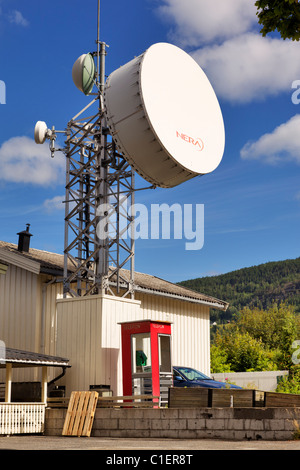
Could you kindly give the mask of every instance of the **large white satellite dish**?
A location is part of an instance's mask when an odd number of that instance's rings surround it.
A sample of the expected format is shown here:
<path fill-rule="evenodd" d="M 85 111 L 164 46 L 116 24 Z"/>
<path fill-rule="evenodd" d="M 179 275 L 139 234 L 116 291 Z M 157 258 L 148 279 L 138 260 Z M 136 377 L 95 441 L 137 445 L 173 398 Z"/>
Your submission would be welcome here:
<path fill-rule="evenodd" d="M 153 184 L 163 187 L 174 187 L 196 176 L 212 172 L 219 164 L 224 153 L 225 135 L 222 113 L 215 93 L 206 75 L 192 57 L 174 45 L 163 43 L 158 43 L 153 45 L 141 55 L 113 72 L 106 81 L 104 92 L 105 116 L 112 136 L 119 150 L 136 171 L 145 179 Z"/>

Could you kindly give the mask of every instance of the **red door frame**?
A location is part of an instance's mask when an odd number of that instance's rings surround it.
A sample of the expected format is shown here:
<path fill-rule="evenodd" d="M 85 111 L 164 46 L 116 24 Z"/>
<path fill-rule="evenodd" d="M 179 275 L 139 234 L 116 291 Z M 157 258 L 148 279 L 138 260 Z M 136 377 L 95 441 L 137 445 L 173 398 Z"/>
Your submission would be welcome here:
<path fill-rule="evenodd" d="M 152 320 L 143 320 L 139 321 L 136 321 L 121 323 L 122 353 L 122 363 L 123 385 L 123 396 L 132 396 L 132 352 L 131 337 L 133 334 L 146 333 L 150 333 L 151 354 L 152 388 L 152 394 L 155 396 L 160 396 L 159 356 L 159 349 L 158 336 L 162 334 L 171 336 L 171 323 L 169 322 L 156 321 Z"/>

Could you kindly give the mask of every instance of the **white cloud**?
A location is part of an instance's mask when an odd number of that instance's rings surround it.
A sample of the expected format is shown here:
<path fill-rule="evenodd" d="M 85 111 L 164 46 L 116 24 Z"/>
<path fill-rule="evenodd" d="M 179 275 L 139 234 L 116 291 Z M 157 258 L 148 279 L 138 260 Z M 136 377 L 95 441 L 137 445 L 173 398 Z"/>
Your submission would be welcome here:
<path fill-rule="evenodd" d="M 187 49 L 207 74 L 214 87 L 218 97 L 233 103 L 247 103 L 265 98 L 284 92 L 290 92 L 292 82 L 300 78 L 299 44 L 296 42 L 268 37 L 264 37 L 258 32 L 260 28 L 256 14 L 255 0 L 248 2 L 241 0 L 185 0 L 161 0 L 162 5 L 157 9 L 161 19 L 170 22 L 170 40 L 182 47 Z"/>
<path fill-rule="evenodd" d="M 25 27 L 29 25 L 29 23 L 27 19 L 25 19 L 21 12 L 17 10 L 13 10 L 8 16 L 10 23 L 13 23 Z"/>
<path fill-rule="evenodd" d="M 271 133 L 264 134 L 257 141 L 246 143 L 240 153 L 242 159 L 259 159 L 271 164 L 275 164 L 284 161 L 293 161 L 300 164 L 300 115 L 298 113 L 288 121 L 280 125 Z"/>
<path fill-rule="evenodd" d="M 52 185 L 56 183 L 60 183 L 64 180 L 65 168 L 65 163 L 63 155 L 60 152 L 56 153 L 55 158 L 51 158 L 48 144 L 38 145 L 31 139 L 25 136 L 11 138 L 3 143 L 0 148 L 0 179 L 7 181 L 18 183 L 30 183 L 38 185 Z"/>
<path fill-rule="evenodd" d="M 300 76 L 299 45 L 295 42 L 278 39 L 263 38 L 259 33 L 247 33 L 228 40 L 221 45 L 207 46 L 192 53 L 193 57 L 206 72 L 213 84 L 219 96 L 232 102 L 246 103 L 252 100 L 260 99 L 283 92 L 290 92 L 292 82 Z"/>
<path fill-rule="evenodd" d="M 254 24 L 257 25 L 256 9 L 254 3 L 243 0 L 183 0 L 163 0 L 163 5 L 158 8 L 158 12 L 161 18 L 165 19 L 174 24 L 174 28 L 170 35 L 172 39 L 183 46 L 198 46 L 203 42 L 209 42 L 215 40 L 223 40 L 248 31 Z"/>
<path fill-rule="evenodd" d="M 51 212 L 64 209 L 65 206 L 64 206 L 63 202 L 65 198 L 64 196 L 56 196 L 50 199 L 46 199 L 43 204 L 44 209 L 48 212 Z"/>

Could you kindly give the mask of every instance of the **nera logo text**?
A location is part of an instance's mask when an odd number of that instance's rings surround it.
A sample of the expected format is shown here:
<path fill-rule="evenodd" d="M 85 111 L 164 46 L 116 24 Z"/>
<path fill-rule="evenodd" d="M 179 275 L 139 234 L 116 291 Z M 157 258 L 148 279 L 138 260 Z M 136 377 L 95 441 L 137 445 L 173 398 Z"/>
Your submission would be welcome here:
<path fill-rule="evenodd" d="M 176 137 L 180 138 L 186 142 L 195 146 L 197 150 L 202 151 L 204 147 L 204 145 L 203 141 L 199 138 L 194 138 L 180 132 L 176 131 Z"/>

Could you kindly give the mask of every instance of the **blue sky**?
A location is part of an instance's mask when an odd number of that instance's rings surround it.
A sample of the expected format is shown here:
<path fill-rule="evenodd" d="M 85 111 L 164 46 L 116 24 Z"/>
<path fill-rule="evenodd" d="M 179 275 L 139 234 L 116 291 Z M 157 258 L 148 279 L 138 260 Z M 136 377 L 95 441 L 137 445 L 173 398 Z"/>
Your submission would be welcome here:
<path fill-rule="evenodd" d="M 139 240 L 136 244 L 135 270 L 156 275 L 174 282 L 203 276 L 223 273 L 245 267 L 299 256 L 300 200 L 300 104 L 293 103 L 292 96 L 299 97 L 291 84 L 300 78 L 299 43 L 281 40 L 276 33 L 265 39 L 260 35 L 253 2 L 242 0 L 140 0 L 101 0 L 101 39 L 109 45 L 105 73 L 110 73 L 157 42 L 167 42 L 177 45 L 192 55 L 206 73 L 216 91 L 223 114 L 226 132 L 226 148 L 221 164 L 213 173 L 194 179 L 175 188 L 138 192 L 136 201 L 148 205 L 156 203 L 204 204 L 204 245 L 201 250 L 185 250 L 185 240 Z M 31 223 L 32 244 L 35 248 L 63 253 L 64 213 L 61 202 L 64 192 L 64 156 L 58 154 L 51 160 L 47 147 L 37 146 L 32 139 L 36 120 L 43 120 L 59 129 L 64 129 L 69 119 L 91 100 L 78 91 L 73 83 L 71 73 L 73 64 L 80 54 L 95 50 L 97 19 L 97 0 L 53 0 L 49 3 L 43 0 L 0 0 L 0 78 L 2 85 L 0 96 L 0 240 L 17 243 L 17 232 L 24 229 L 26 223 Z M 5 83 L 5 105 L 3 97 L 3 83 Z"/>

